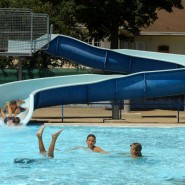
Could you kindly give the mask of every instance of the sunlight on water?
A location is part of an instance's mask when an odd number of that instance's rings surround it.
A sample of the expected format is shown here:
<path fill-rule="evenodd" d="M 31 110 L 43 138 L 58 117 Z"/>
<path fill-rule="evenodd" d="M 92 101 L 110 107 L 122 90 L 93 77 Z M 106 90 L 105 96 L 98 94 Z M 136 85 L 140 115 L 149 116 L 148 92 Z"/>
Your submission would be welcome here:
<path fill-rule="evenodd" d="M 0 179 L 1 185 L 39 185 L 43 184 L 47 185 L 76 184 L 82 185 L 90 184 L 95 185 L 110 184 L 126 184 L 130 185 L 137 184 L 144 184 L 148 185 L 159 184 L 165 185 L 176 184 L 181 185 L 185 184 L 185 157 L 184 153 L 185 149 L 185 128 L 140 128 L 106 127 L 71 127 L 66 125 L 56 144 L 55 159 L 46 158 L 39 154 L 36 132 L 40 126 L 28 126 L 23 128 L 14 128 L 0 127 L 0 136 L 1 140 L 0 155 L 0 164 L 1 168 Z M 95 134 L 97 138 L 97 146 L 101 146 L 105 150 L 110 152 L 110 155 L 100 154 L 82 150 L 69 150 L 77 146 L 86 146 L 86 136 L 91 133 Z M 129 145 L 134 142 L 140 142 L 143 146 L 143 158 L 131 158 L 129 152 Z M 48 127 L 44 129 L 43 140 L 47 149 L 51 140 L 51 134 L 57 131 L 61 127 Z"/>

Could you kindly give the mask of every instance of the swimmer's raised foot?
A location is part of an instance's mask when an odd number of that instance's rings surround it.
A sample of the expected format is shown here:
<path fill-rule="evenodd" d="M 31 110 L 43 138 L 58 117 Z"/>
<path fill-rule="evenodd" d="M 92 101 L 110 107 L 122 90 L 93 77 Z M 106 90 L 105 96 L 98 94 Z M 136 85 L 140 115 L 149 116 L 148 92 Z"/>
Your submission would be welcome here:
<path fill-rule="evenodd" d="M 52 138 L 54 139 L 58 139 L 57 138 L 63 130 L 63 129 L 60 130 L 56 132 L 57 133 L 52 134 Z"/>
<path fill-rule="evenodd" d="M 44 132 L 45 125 L 41 126 L 41 127 L 37 132 L 36 134 L 38 138 L 41 138 L 42 136 L 43 130 Z"/>

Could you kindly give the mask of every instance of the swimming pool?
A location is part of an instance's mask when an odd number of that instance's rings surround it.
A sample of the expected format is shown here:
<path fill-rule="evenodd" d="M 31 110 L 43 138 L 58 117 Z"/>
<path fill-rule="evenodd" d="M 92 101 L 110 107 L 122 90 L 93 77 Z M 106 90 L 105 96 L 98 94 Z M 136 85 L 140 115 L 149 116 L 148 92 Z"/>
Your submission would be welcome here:
<path fill-rule="evenodd" d="M 55 151 L 55 159 L 50 159 L 46 158 L 39 154 L 37 139 L 35 134 L 40 126 L 27 126 L 23 128 L 15 128 L 0 127 L 0 136 L 1 140 L 0 149 L 0 179 L 1 185 L 58 185 L 64 184 L 65 185 L 101 185 L 106 184 L 113 185 L 117 184 L 132 185 L 149 185 L 160 184 L 164 185 L 177 184 L 185 184 L 185 128 L 138 128 L 116 127 L 107 127 L 63 126 L 64 130 L 59 137 L 55 147 L 60 150 Z M 69 150 L 77 146 L 86 146 L 86 136 L 91 133 L 95 134 L 97 139 L 97 146 L 101 146 L 104 150 L 112 152 L 110 155 L 95 153 L 82 150 Z M 140 142 L 143 146 L 143 158 L 131 158 L 129 154 L 129 145 L 134 142 Z M 62 127 L 55 127 L 47 126 L 43 134 L 43 138 L 46 148 L 48 148 L 52 134 Z M 29 163 L 14 163 L 14 159 L 21 159 L 23 158 L 34 159 Z"/>

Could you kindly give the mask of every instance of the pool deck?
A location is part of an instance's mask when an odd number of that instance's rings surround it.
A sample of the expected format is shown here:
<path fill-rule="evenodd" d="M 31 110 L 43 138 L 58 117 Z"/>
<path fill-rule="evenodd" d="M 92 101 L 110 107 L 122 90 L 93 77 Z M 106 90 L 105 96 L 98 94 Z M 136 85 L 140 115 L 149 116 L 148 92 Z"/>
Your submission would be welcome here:
<path fill-rule="evenodd" d="M 65 107 L 62 111 L 61 107 L 52 107 L 50 108 L 44 108 L 36 110 L 35 111 L 32 117 L 31 123 L 38 124 L 44 124 L 52 126 L 103 126 L 110 127 L 108 126 L 119 127 L 175 127 L 185 127 L 185 115 L 184 111 L 166 110 L 160 110 L 138 111 L 132 111 L 125 114 L 123 110 L 121 114 L 121 119 L 115 120 L 110 119 L 112 115 L 112 111 L 104 108 L 98 108 L 90 107 L 86 108 L 70 107 Z M 62 116 L 63 113 L 63 118 Z"/>

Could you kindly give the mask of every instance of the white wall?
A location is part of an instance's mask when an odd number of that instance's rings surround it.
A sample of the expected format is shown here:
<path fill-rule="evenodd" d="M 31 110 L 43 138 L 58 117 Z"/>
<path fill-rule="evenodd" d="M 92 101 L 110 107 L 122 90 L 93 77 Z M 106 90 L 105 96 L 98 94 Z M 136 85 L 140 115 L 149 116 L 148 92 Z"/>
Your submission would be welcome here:
<path fill-rule="evenodd" d="M 110 46 L 110 41 L 109 43 L 108 39 L 104 39 L 104 41 L 101 41 L 101 47 L 104 48 L 108 48 L 109 50 Z"/>
<path fill-rule="evenodd" d="M 185 54 L 185 36 L 138 36 L 135 38 L 134 47 L 133 49 L 136 49 L 136 42 L 143 42 L 145 46 L 144 45 L 146 51 L 158 51 L 158 46 L 163 45 L 169 46 L 169 53 L 180 54 Z"/>
<path fill-rule="evenodd" d="M 181 54 L 185 55 L 185 36 L 170 36 L 172 35 L 164 36 L 147 36 L 141 35 L 143 36 L 136 36 L 134 43 L 129 43 L 122 41 L 124 40 L 119 41 L 119 45 L 120 49 L 137 49 L 142 50 L 158 52 L 158 46 L 164 45 L 169 46 L 169 53 L 180 54 Z M 110 42 L 106 39 L 103 41 L 101 41 L 101 47 L 104 48 L 110 48 Z"/>

